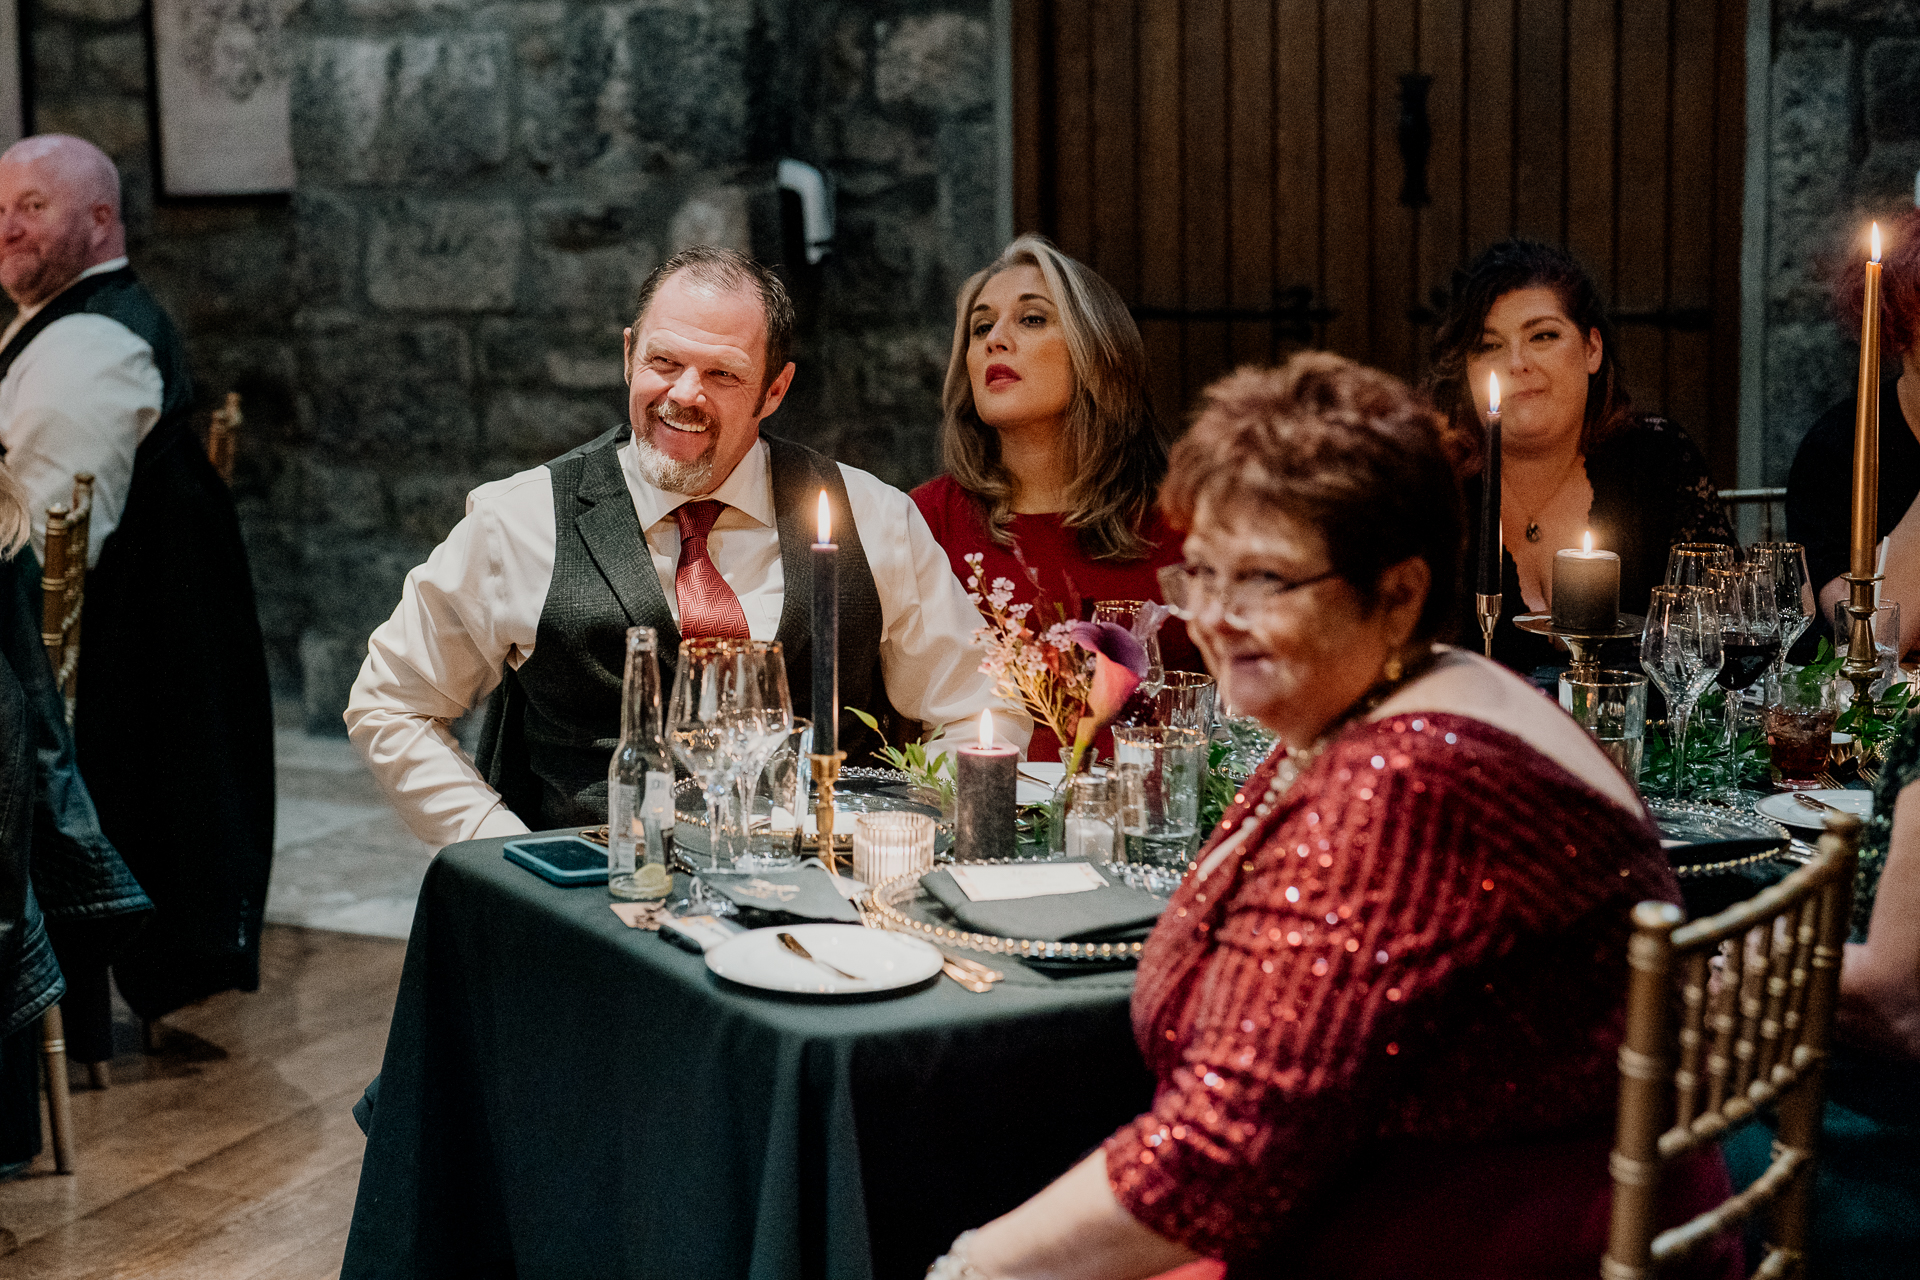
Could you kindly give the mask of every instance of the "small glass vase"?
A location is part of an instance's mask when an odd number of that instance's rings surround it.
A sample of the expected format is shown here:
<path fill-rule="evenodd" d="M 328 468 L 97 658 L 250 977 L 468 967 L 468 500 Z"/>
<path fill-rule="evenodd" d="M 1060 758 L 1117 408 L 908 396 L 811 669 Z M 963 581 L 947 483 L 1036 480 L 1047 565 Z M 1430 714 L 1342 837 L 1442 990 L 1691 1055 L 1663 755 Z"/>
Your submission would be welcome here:
<path fill-rule="evenodd" d="M 1096 761 L 1097 749 L 1089 746 L 1082 758 L 1079 774 L 1067 773 L 1055 786 L 1047 803 L 1047 850 L 1050 857 L 1059 858 L 1067 856 L 1067 821 L 1073 809 L 1073 783 L 1076 776 L 1084 777 L 1091 772 Z M 1059 752 L 1060 763 L 1071 770 L 1072 752 L 1071 746 L 1062 746 Z"/>

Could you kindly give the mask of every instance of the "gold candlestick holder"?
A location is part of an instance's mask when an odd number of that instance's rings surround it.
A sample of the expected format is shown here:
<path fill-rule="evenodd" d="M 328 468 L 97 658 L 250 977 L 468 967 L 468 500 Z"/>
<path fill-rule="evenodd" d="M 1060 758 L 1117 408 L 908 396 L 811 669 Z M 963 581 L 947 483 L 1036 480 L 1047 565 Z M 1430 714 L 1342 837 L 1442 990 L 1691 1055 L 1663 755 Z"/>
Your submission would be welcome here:
<path fill-rule="evenodd" d="M 1875 586 L 1883 580 L 1882 575 L 1858 576 L 1851 573 L 1844 576 L 1850 587 L 1846 610 L 1849 619 L 1847 656 L 1842 665 L 1841 676 L 1855 687 L 1851 706 L 1865 709 L 1872 705 L 1871 687 L 1880 673 L 1876 638 L 1874 634 Z"/>
<path fill-rule="evenodd" d="M 1496 593 L 1475 593 L 1478 620 L 1483 636 L 1483 653 L 1490 660 L 1493 656 L 1493 637 L 1500 615 L 1502 596 Z"/>
<path fill-rule="evenodd" d="M 1579 680 L 1591 680 L 1599 674 L 1601 653 L 1605 643 L 1636 637 L 1644 631 L 1645 619 L 1642 615 L 1617 614 L 1613 630 L 1598 632 L 1576 632 L 1555 627 L 1551 613 L 1518 616 L 1514 620 L 1514 625 L 1529 633 L 1550 636 L 1564 642 L 1572 656 L 1570 677 Z"/>
<path fill-rule="evenodd" d="M 817 834 L 816 845 L 818 854 L 831 873 L 838 874 L 837 851 L 834 835 L 834 797 L 835 789 L 846 754 L 838 751 L 830 754 L 810 754 L 812 777 L 816 789 L 815 808 Z"/>

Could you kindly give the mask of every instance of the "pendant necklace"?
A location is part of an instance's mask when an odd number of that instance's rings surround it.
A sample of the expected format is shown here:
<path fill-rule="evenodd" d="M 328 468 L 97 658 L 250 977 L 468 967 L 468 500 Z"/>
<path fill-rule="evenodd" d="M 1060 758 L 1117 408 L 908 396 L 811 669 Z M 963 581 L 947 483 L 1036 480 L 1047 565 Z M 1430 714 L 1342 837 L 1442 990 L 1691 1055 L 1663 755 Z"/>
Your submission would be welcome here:
<path fill-rule="evenodd" d="M 1582 459 L 1580 452 L 1576 449 L 1568 466 L 1545 499 L 1537 503 L 1522 505 L 1531 505 L 1535 511 L 1542 510 L 1551 503 L 1569 480 Z M 1542 535 L 1537 516 L 1529 515 L 1524 525 L 1524 537 L 1528 543 L 1538 543 Z M 1504 505 L 1505 491 L 1502 495 Z"/>

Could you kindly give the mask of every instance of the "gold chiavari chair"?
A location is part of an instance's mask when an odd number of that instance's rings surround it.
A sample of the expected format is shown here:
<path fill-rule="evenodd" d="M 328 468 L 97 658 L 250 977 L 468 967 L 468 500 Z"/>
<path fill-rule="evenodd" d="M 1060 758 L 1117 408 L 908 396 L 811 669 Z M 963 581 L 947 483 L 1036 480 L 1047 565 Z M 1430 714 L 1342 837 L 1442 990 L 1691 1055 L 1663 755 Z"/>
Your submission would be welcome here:
<path fill-rule="evenodd" d="M 211 413 L 207 445 L 209 459 L 224 482 L 231 484 L 234 467 L 237 432 L 243 421 L 239 392 L 228 391 L 223 406 Z"/>
<path fill-rule="evenodd" d="M 56 503 L 47 510 L 43 581 L 43 642 L 64 700 L 67 722 L 73 723 L 80 640 L 80 616 L 83 603 L 89 540 L 93 474 L 84 472 L 75 475 L 72 507 Z"/>
<path fill-rule="evenodd" d="M 61 694 L 68 723 L 73 721 L 90 522 L 93 474 L 81 473 L 75 475 L 72 506 L 55 503 L 47 511 L 42 587 L 43 595 L 42 639 Z M 63 1018 L 58 1004 L 47 1009 L 42 1022 L 42 1053 L 45 1068 L 51 1142 L 57 1172 L 71 1173 L 73 1164 L 72 1127 Z M 104 1084 L 104 1070 L 93 1070 L 93 1083 Z"/>
<path fill-rule="evenodd" d="M 1768 1207 L 1765 1253 L 1754 1277 L 1802 1277 L 1817 1139 L 1821 1126 L 1824 1069 L 1837 1000 L 1839 969 L 1848 933 L 1861 820 L 1830 815 L 1815 858 L 1772 887 L 1713 916 L 1683 926 L 1680 908 L 1659 901 L 1635 907 L 1626 1038 L 1620 1053 L 1621 1093 L 1611 1170 L 1614 1186 L 1610 1242 L 1601 1270 L 1603 1280 L 1641 1280 Z M 1769 1167 L 1750 1187 L 1677 1227 L 1656 1233 L 1661 1173 L 1671 1161 L 1720 1139 L 1767 1107 L 1775 1110 L 1778 1128 Z"/>

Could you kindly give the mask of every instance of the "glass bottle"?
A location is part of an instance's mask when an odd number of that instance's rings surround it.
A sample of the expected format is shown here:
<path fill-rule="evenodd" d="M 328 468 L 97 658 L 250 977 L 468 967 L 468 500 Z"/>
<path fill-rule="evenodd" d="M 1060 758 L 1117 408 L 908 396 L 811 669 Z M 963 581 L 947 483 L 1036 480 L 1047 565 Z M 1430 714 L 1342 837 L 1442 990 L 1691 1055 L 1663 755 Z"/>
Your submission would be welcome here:
<path fill-rule="evenodd" d="M 662 730 L 662 706 L 656 632 L 650 627 L 631 627 L 627 632 L 620 740 L 609 766 L 609 893 L 621 899 L 653 899 L 665 897 L 672 887 L 667 865 L 674 833 L 673 768 Z"/>

